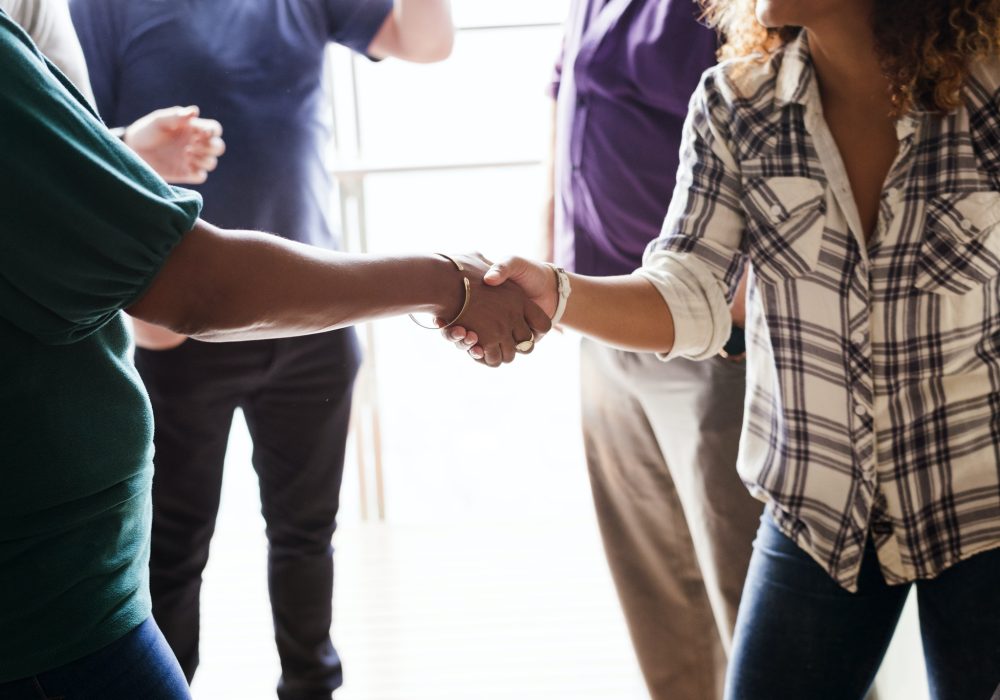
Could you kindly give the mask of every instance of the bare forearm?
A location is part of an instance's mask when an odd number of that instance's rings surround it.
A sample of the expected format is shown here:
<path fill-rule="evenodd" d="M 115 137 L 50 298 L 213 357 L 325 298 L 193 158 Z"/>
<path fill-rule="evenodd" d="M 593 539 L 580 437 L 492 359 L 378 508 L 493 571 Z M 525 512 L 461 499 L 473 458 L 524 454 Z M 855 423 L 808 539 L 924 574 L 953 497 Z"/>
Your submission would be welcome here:
<path fill-rule="evenodd" d="M 443 60 L 450 55 L 454 38 L 454 31 L 449 0 L 396 0 L 391 14 L 373 40 L 368 52 L 379 57 L 391 56 L 413 62 L 433 62 Z"/>
<path fill-rule="evenodd" d="M 550 262 L 554 260 L 555 242 L 556 176 L 555 162 L 556 158 L 556 120 L 557 114 L 556 101 L 552 99 L 550 112 L 551 116 L 549 128 L 549 144 L 545 166 L 545 196 L 543 216 L 543 238 L 541 246 L 541 254 L 543 259 Z"/>
<path fill-rule="evenodd" d="M 628 350 L 642 352 L 668 352 L 674 343 L 674 326 L 669 308 L 656 288 L 644 278 L 629 275 L 612 277 L 593 277 L 570 274 L 572 290 L 562 321 L 565 325 L 606 344 Z"/>
<path fill-rule="evenodd" d="M 407 312 L 426 312 L 444 316 L 457 313 L 463 296 L 461 276 L 449 262 L 435 256 L 376 257 L 338 253 L 291 242 L 275 236 L 247 231 L 222 231 L 200 220 L 171 254 L 147 294 L 128 310 L 133 316 L 189 336 L 212 341 L 254 339 L 313 333 Z"/>

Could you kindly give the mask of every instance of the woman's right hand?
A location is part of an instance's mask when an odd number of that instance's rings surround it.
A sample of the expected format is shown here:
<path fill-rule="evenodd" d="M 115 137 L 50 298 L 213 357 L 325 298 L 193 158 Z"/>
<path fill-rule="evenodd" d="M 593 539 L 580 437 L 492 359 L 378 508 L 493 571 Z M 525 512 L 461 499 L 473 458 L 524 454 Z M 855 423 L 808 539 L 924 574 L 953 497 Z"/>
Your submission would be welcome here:
<path fill-rule="evenodd" d="M 555 271 L 548 264 L 519 257 L 511 257 L 506 260 L 492 265 L 485 275 L 484 280 L 489 286 L 498 286 L 509 281 L 519 286 L 529 299 L 539 306 L 550 318 L 554 316 L 558 300 L 558 282 Z"/>
<path fill-rule="evenodd" d="M 486 272 L 483 279 L 488 286 L 499 286 L 507 282 L 515 283 L 524 292 L 528 299 L 538 305 L 549 318 L 554 315 L 558 299 L 556 274 L 551 267 L 547 264 L 519 257 L 511 257 L 504 261 L 493 264 Z M 484 350 L 478 345 L 479 339 L 476 333 L 460 325 L 456 325 L 442 331 L 443 337 L 453 343 L 460 349 L 467 351 L 473 359 L 480 360 L 485 356 Z"/>

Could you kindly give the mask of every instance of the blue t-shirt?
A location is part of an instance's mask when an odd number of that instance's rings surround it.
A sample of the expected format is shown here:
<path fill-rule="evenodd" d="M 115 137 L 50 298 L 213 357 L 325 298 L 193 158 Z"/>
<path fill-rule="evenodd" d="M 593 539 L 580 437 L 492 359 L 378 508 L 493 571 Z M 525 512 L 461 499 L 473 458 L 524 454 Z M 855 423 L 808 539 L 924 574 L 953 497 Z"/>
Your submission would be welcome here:
<path fill-rule="evenodd" d="M 324 50 L 331 40 L 364 53 L 393 6 L 390 0 L 71 0 L 72 17 L 81 40 L 101 118 L 111 126 L 126 125 L 154 109 L 177 105 L 198 105 L 203 116 L 221 121 L 228 150 L 204 185 L 194 187 L 205 199 L 204 218 L 221 227 L 266 230 L 309 244 L 336 247 L 329 212 L 331 185 L 324 163 L 323 150 L 328 138 L 329 111 L 325 110 L 322 83 Z"/>

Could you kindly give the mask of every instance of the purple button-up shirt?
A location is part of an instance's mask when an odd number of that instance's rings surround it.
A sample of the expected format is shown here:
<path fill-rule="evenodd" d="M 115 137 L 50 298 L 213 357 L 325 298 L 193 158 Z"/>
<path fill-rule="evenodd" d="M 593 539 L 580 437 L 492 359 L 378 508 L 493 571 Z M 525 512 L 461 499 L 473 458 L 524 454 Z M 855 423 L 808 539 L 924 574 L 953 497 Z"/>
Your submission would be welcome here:
<path fill-rule="evenodd" d="M 561 264 L 580 273 L 595 275 L 627 274 L 639 267 L 647 243 L 658 236 L 674 187 L 681 133 L 689 100 L 703 71 L 714 64 L 717 41 L 714 31 L 698 23 L 699 8 L 694 0 L 573 0 L 555 85 L 557 97 L 556 152 L 556 260 Z"/>

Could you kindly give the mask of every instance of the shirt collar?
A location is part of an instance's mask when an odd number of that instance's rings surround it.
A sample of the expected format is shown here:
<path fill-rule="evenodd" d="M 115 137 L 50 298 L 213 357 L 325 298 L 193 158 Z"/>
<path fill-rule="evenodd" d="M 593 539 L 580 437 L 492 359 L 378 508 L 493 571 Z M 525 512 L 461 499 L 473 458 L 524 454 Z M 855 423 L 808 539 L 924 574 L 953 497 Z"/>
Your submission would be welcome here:
<path fill-rule="evenodd" d="M 776 102 L 779 107 L 783 107 L 792 104 L 806 105 L 814 82 L 814 72 L 805 31 L 800 31 L 798 36 L 785 46 L 777 75 L 775 90 Z"/>
<path fill-rule="evenodd" d="M 821 112 L 819 90 L 815 77 L 815 72 L 811 58 L 806 32 L 802 30 L 795 39 L 788 43 L 783 51 L 782 60 L 776 77 L 775 94 L 776 105 L 780 108 L 793 104 L 803 105 L 807 114 Z M 901 142 L 913 137 L 922 117 L 927 113 L 916 109 L 898 119 L 896 124 L 897 136 Z"/>

